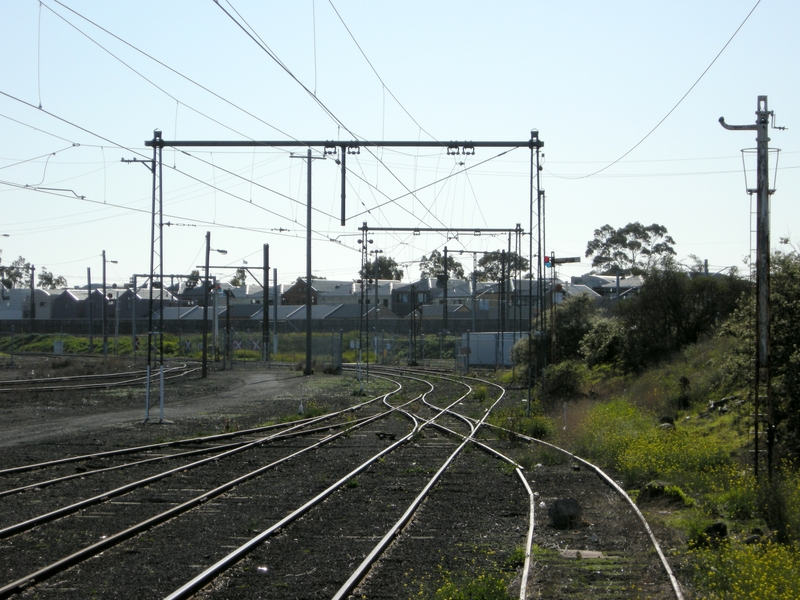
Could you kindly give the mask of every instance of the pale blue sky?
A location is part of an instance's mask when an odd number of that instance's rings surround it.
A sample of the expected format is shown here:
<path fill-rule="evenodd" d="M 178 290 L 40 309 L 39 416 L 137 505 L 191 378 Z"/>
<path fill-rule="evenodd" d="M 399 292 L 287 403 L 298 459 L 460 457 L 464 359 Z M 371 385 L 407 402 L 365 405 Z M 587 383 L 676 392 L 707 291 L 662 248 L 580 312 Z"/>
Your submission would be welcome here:
<path fill-rule="evenodd" d="M 773 131 L 771 146 L 782 149 L 772 213 L 773 244 L 784 235 L 796 240 L 800 223 L 798 31 L 800 7 L 794 0 L 762 0 L 726 49 L 669 118 L 624 159 L 590 178 L 639 143 L 693 86 L 756 5 L 756 0 L 698 1 L 472 2 L 304 0 L 273 2 L 246 0 L 103 1 L 97 0 L 7 0 L 0 5 L 0 193 L 3 265 L 19 256 L 83 285 L 87 266 L 99 278 L 102 249 L 119 264 L 109 266 L 109 282 L 149 270 L 151 178 L 144 166 L 119 161 L 153 153 L 143 145 L 159 127 L 165 139 L 352 140 L 527 140 L 534 128 L 545 143 L 542 185 L 546 192 L 547 253 L 582 257 L 594 230 L 607 223 L 618 228 L 632 221 L 666 225 L 682 260 L 695 253 L 717 270 L 742 263 L 750 248 L 750 201 L 745 189 L 740 149 L 755 147 L 755 132 L 727 132 L 716 121 L 723 115 L 730 124 L 753 124 L 758 95 L 767 95 L 783 131 Z M 359 268 L 358 228 L 364 220 L 372 227 L 511 228 L 528 225 L 530 153 L 524 148 L 487 162 L 500 151 L 483 149 L 467 157 L 414 149 L 379 151 L 380 163 L 367 152 L 349 158 L 348 224 L 339 226 L 339 170 L 332 160 L 313 162 L 314 273 L 333 279 L 354 279 Z M 165 229 L 165 272 L 187 273 L 202 262 L 205 231 L 212 231 L 212 246 L 229 250 L 211 263 L 260 266 L 262 244 L 267 243 L 281 282 L 305 274 L 306 163 L 284 150 L 216 149 L 164 150 L 164 219 L 177 224 Z M 506 238 L 374 233 L 375 246 L 416 273 L 414 262 L 434 249 L 493 250 L 507 246 Z M 245 20 L 280 61 L 345 126 L 345 130 L 221 10 Z M 95 27 L 75 12 L 215 93 L 216 97 Z M 589 258 L 565 268 L 564 275 L 589 271 Z M 18 185 L 60 189 L 48 195 Z M 55 14 L 77 26 L 90 40 Z"/>

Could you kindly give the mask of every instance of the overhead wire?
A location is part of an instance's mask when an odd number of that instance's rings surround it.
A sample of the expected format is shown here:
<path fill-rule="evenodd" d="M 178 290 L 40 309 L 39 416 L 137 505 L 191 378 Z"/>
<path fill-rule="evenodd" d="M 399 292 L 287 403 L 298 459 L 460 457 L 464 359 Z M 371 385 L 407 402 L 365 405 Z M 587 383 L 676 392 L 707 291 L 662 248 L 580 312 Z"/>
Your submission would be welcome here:
<path fill-rule="evenodd" d="M 94 200 L 84 195 L 77 194 L 74 190 L 37 187 L 30 187 L 12 182 L 0 181 L 0 184 L 40 193 L 103 206 L 117 208 L 150 216 L 152 210 L 139 208 L 118 204 L 108 203 L 98 200 Z M 304 236 L 292 235 L 286 235 L 271 228 L 261 228 L 240 226 L 222 223 L 216 223 L 206 220 L 193 218 L 175 214 L 165 213 L 164 218 L 176 219 L 222 229 L 229 229 L 259 233 L 263 233 L 299 239 Z M 318 235 L 317 241 L 326 241 L 330 240 L 320 232 L 313 230 L 311 231 Z M 220 191 L 241 200 L 247 200 L 222 189 Z M 348 246 L 342 246 L 348 249 L 358 251 L 358 250 Z M 70 192 L 68 193 L 57 193 L 55 192 Z M 169 224 L 164 225 L 177 225 Z"/>
<path fill-rule="evenodd" d="M 274 194 L 280 197 L 302 206 L 305 207 L 305 203 L 300 201 L 293 197 L 256 182 L 249 178 L 243 176 L 215 164 L 207 161 L 193 154 L 179 148 L 179 152 L 204 164 L 212 166 L 215 170 L 219 170 L 254 186 L 263 190 Z M 327 213 L 322 210 L 312 206 L 312 211 L 318 212 L 324 216 L 334 217 L 334 215 Z M 250 203 L 253 203 L 251 198 Z M 183 172 L 179 170 L 177 172 Z"/>
<path fill-rule="evenodd" d="M 176 102 L 176 115 L 175 119 L 177 124 L 177 105 L 181 104 L 190 110 L 216 124 L 244 138 L 254 141 L 253 139 L 209 115 L 180 100 L 169 92 L 129 64 L 110 50 L 51 8 L 45 5 L 51 12 L 93 43 L 132 72 L 151 85 L 165 95 Z M 90 20 L 86 20 L 110 35 L 112 34 Z M 136 49 L 135 47 L 117 37 L 117 39 L 127 44 L 131 48 Z M 54 0 L 63 6 L 65 6 L 58 0 Z M 151 59 L 146 53 L 139 51 L 146 56 Z M 83 18 L 80 14 L 70 10 L 74 13 Z"/>
<path fill-rule="evenodd" d="M 20 160 L 14 163 L 0 167 L 0 170 L 10 168 L 31 162 L 38 160 L 42 158 L 46 158 L 47 160 L 45 165 L 45 169 L 51 157 L 56 155 L 69 149 L 76 147 L 76 144 L 71 144 L 70 146 L 51 152 L 34 157 L 26 159 Z"/>
<path fill-rule="evenodd" d="M 71 140 L 62 137 L 52 133 L 45 130 L 40 129 L 22 121 L 13 118 L 3 114 L 0 114 L 0 117 L 4 118 L 11 121 L 23 126 L 56 138 L 66 142 L 74 144 Z M 82 144 L 78 144 L 79 146 Z"/>
<path fill-rule="evenodd" d="M 232 4 L 230 0 L 226 0 L 227 3 L 244 24 L 240 23 L 231 13 L 222 6 L 219 0 L 214 0 L 215 3 L 231 21 L 277 64 L 292 78 L 335 123 L 352 135 L 356 139 L 366 140 L 356 134 L 349 128 L 291 71 L 269 47 L 247 21 Z M 371 148 L 368 144 L 362 145 L 387 171 L 399 184 L 409 191 L 410 195 L 424 208 L 429 215 L 444 227 L 444 223 L 434 214 L 425 205 L 383 161 Z"/>
<path fill-rule="evenodd" d="M 103 136 L 85 128 L 77 124 L 55 114 L 43 108 L 39 108 L 30 103 L 4 91 L 0 90 L 0 95 L 4 96 L 10 99 L 29 107 L 37 110 L 59 121 L 104 141 L 116 147 L 120 148 L 144 158 L 150 158 L 142 153 L 134 150 L 122 144 L 119 144 Z"/>
<path fill-rule="evenodd" d="M 415 193 L 428 188 L 460 174 L 461 173 L 454 173 L 428 183 L 413 190 L 410 190 L 406 193 L 390 199 L 387 195 L 379 190 L 377 191 L 388 198 L 389 200 L 372 208 L 377 208 L 392 203 L 396 203 L 401 199 Z M 511 148 L 498 154 L 483 160 L 471 166 L 464 169 L 464 171 L 477 168 L 479 166 L 511 152 L 517 148 Z M 350 218 L 356 218 L 366 213 L 362 212 L 354 215 Z M 413 215 L 410 211 L 404 207 L 399 207 Z M 368 185 L 372 185 L 369 181 L 363 180 Z M 354 176 L 358 177 L 358 174 L 353 173 Z M 442 224 L 444 228 L 447 225 Z"/>
<path fill-rule="evenodd" d="M 45 5 L 45 7 L 96 45 L 151 85 L 172 99 L 178 104 L 182 104 L 191 110 L 204 117 L 248 139 L 252 139 L 204 113 L 181 101 L 151 80 L 127 63 L 79 28 L 50 7 Z M 205 90 L 217 97 L 224 100 L 222 97 L 168 66 L 164 63 L 158 60 L 117 36 L 93 21 L 57 0 L 53 0 L 59 5 L 111 36 L 147 57 Z M 293 198 L 286 196 L 259 184 L 255 184 L 264 189 L 283 196 L 294 202 L 300 202 Z M 228 100 L 227 103 L 243 111 L 251 116 L 255 116 L 242 109 Z M 264 210 L 282 218 L 286 218 L 268 209 L 261 207 Z M 258 120 L 278 131 L 279 129 L 260 119 Z M 245 178 L 224 169 L 222 170 L 237 177 Z M 215 192 L 220 189 L 215 184 L 210 186 Z M 205 181 L 192 177 L 200 183 L 208 185 Z M 212 163 L 212 169 L 216 170 L 217 166 Z M 188 153 L 182 152 L 188 156 L 192 155 Z M 179 173 L 183 171 L 176 169 Z M 332 216 L 326 213 L 322 212 L 328 216 Z M 189 174 L 184 172 L 185 176 Z"/>
<path fill-rule="evenodd" d="M 657 124 L 641 139 L 627 151 L 618 158 L 597 171 L 589 174 L 578 176 L 564 176 L 551 173 L 554 176 L 563 179 L 583 179 L 595 176 L 613 166 L 631 153 L 654 133 L 670 116 L 682 103 L 686 98 L 700 82 L 730 44 L 762 1 L 758 0 L 748 14 L 714 58 L 688 90 Z"/>
<path fill-rule="evenodd" d="M 275 126 L 236 104 L 191 78 L 130 43 L 66 5 L 59 0 L 51 0 L 120 42 L 178 76 L 234 108 L 290 139 L 295 140 L 297 139 Z M 251 139 L 246 136 L 242 136 L 247 139 Z"/>
<path fill-rule="evenodd" d="M 418 128 L 435 141 L 440 141 L 425 129 L 420 124 L 405 107 L 386 84 L 368 57 L 337 9 L 331 0 L 329 0 L 329 4 L 347 32 L 353 42 L 377 78 L 380 82 L 383 89 L 388 92 L 398 105 Z"/>
<path fill-rule="evenodd" d="M 165 90 L 151 81 L 140 73 L 128 65 L 93 39 L 63 17 L 49 7 L 45 5 L 45 7 L 67 23 L 98 46 L 131 70 L 142 78 L 149 83 L 177 102 L 181 102 L 179 100 L 170 94 Z M 39 108 L 43 112 L 54 118 L 89 134 L 94 136 L 115 146 L 126 150 L 141 157 L 146 158 L 145 155 L 121 144 L 117 144 L 117 143 L 105 137 L 95 133 L 72 122 L 62 118 L 49 111 Z M 54 190 L 49 190 L 45 188 L 38 187 L 38 183 L 36 186 L 26 186 L 23 184 L 16 184 L 12 182 L 0 182 L 1 183 L 14 187 L 33 189 L 40 192 L 49 191 L 69 191 L 76 197 L 82 199 L 86 198 L 81 196 L 75 192 L 71 190 L 60 189 Z M 208 182 L 202 180 L 198 178 L 192 176 L 187 173 L 175 168 L 176 171 L 181 173 L 189 177 L 202 184 L 210 187 L 216 191 L 220 190 L 217 186 L 211 185 L 209 186 Z M 33 108 L 36 108 L 32 104 L 14 96 L 10 94 L 4 92 L 0 89 L 0 94 L 1 94 L 11 99 Z M 54 0 L 60 5 L 67 9 L 101 29 L 106 32 L 113 36 L 111 33 L 106 30 L 88 19 L 77 13 L 70 8 L 64 5 L 58 0 Z M 287 218 L 277 213 L 266 208 L 258 206 L 263 210 L 265 210 L 270 213 L 283 219 Z M 196 110 L 189 106 L 184 103 L 184 105 L 193 110 L 194 110 L 203 116 L 207 116 L 201 112 Z M 218 121 L 212 118 L 208 117 L 209 119 L 225 127 L 225 125 Z M 230 194 L 234 197 L 241 199 L 241 198 L 233 194 Z M 199 160 L 208 164 L 207 161 L 203 161 L 195 157 L 193 157 Z M 118 40 L 125 42 L 116 36 L 114 36 Z M 286 196 L 291 200 L 297 202 L 294 199 Z M 184 152 L 188 156 L 192 156 L 188 153 Z M 269 189 L 263 186 L 259 186 L 265 189 Z M 227 128 L 232 130 L 233 132 L 234 130 L 230 128 Z M 114 206 L 120 206 L 118 205 L 111 205 Z M 135 49 L 132 45 L 131 47 Z M 17 122 L 19 122 L 15 120 L 11 119 Z M 26 125 L 28 124 L 20 123 Z M 151 211 L 147 211 L 148 213 Z M 275 190 L 268 190 L 271 191 Z"/>

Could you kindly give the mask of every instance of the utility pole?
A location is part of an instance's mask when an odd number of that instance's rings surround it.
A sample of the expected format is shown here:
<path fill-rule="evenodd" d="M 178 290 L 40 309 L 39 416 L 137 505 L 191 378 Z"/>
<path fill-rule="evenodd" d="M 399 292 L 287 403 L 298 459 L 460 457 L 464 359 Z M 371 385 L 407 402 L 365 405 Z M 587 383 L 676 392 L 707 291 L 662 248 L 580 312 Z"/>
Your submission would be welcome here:
<path fill-rule="evenodd" d="M 755 452 L 754 471 L 757 479 L 759 471 L 759 413 L 762 394 L 766 403 L 767 455 L 768 477 L 772 479 L 772 460 L 775 432 L 771 384 L 770 361 L 770 272 L 770 214 L 769 197 L 775 190 L 769 188 L 768 145 L 769 141 L 768 132 L 771 118 L 774 122 L 774 113 L 768 110 L 767 95 L 758 96 L 755 125 L 727 125 L 723 116 L 718 120 L 726 130 L 755 130 L 757 134 L 757 186 L 755 190 L 747 189 L 748 194 L 757 193 L 756 299 L 756 349 L 754 395 L 754 448 Z M 775 127 L 773 122 L 774 129 L 785 129 L 782 127 Z"/>
<path fill-rule="evenodd" d="M 88 294 L 87 298 L 88 302 L 88 311 L 89 333 L 89 352 L 93 354 L 94 350 L 93 337 L 93 325 L 92 302 L 91 268 L 87 268 L 87 274 Z"/>
<path fill-rule="evenodd" d="M 264 307 L 263 328 L 262 342 L 264 345 L 264 362 L 269 362 L 269 244 L 264 244 L 264 281 L 263 298 L 262 303 Z"/>
<path fill-rule="evenodd" d="M 34 293 L 35 289 L 34 282 L 35 266 L 31 264 L 30 269 L 30 317 L 31 333 L 33 333 L 35 329 L 35 300 Z"/>
<path fill-rule="evenodd" d="M 444 302 L 443 313 L 443 329 L 446 330 L 448 325 L 448 313 L 447 309 L 448 297 L 448 250 L 446 245 L 444 248 L 444 283 L 444 291 L 443 298 Z"/>
<path fill-rule="evenodd" d="M 207 346 L 208 324 L 209 280 L 210 241 L 210 231 L 207 231 L 206 236 L 205 269 L 203 281 L 203 328 L 202 343 L 203 347 L 202 354 L 202 361 L 201 378 L 207 378 Z"/>
<path fill-rule="evenodd" d="M 311 148 L 309 147 L 306 154 L 307 166 L 307 184 L 306 237 L 306 347 L 306 361 L 304 375 L 309 376 L 312 374 L 312 272 L 311 266 L 312 252 L 311 240 L 312 230 L 312 161 L 316 159 L 324 160 L 325 156 L 313 157 Z"/>
<path fill-rule="evenodd" d="M 102 341 L 103 355 L 104 359 L 107 359 L 107 325 L 106 302 L 106 253 L 104 249 L 102 252 L 102 260 L 103 264 L 102 269 L 102 294 L 103 298 L 102 315 Z"/>

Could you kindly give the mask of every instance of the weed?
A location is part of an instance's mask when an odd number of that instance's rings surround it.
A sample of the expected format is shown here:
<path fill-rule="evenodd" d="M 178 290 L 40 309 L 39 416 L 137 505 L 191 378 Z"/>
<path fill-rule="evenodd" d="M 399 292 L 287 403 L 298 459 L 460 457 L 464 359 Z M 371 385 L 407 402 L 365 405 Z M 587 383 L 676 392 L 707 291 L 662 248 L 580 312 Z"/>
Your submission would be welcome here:
<path fill-rule="evenodd" d="M 493 412 L 489 418 L 489 422 L 494 425 L 508 430 L 515 433 L 519 433 L 529 437 L 540 438 L 545 438 L 550 436 L 554 430 L 554 426 L 552 420 L 539 413 L 537 410 L 531 410 L 531 414 L 527 415 L 525 409 L 521 408 L 513 408 Z M 507 434 L 508 439 L 514 440 L 515 436 Z"/>
<path fill-rule="evenodd" d="M 800 548 L 796 545 L 785 545 L 769 543 L 762 545 L 730 545 L 716 550 L 698 549 L 689 552 L 695 566 L 695 582 L 701 597 L 711 600 L 720 600 L 730 598 L 750 598 L 762 600 L 775 600 L 793 598 L 800 598 L 800 579 L 797 575 L 800 571 Z"/>
<path fill-rule="evenodd" d="M 438 588 L 433 596 L 437 600 L 512 600 L 513 596 L 509 594 L 506 588 L 507 582 L 502 575 L 481 570 L 475 573 L 454 576 L 448 573 L 444 573 L 442 585 Z"/>
<path fill-rule="evenodd" d="M 505 560 L 503 563 L 503 568 L 507 570 L 514 570 L 523 566 L 525 562 L 525 547 L 518 546 Z"/>

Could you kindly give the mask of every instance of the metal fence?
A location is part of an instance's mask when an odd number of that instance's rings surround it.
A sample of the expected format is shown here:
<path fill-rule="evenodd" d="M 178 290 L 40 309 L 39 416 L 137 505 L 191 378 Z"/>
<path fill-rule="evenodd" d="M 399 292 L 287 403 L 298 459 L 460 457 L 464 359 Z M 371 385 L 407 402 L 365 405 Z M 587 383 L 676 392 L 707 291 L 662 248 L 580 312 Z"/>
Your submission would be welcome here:
<path fill-rule="evenodd" d="M 109 334 L 104 338 L 101 334 L 23 333 L 8 330 L 0 332 L 0 364 L 9 364 L 15 355 L 34 354 L 62 357 L 79 356 L 117 356 L 132 358 L 134 363 L 144 365 L 148 356 L 148 342 L 151 343 L 150 356 L 153 362 L 170 359 L 201 360 L 203 352 L 203 332 L 182 332 L 147 335 L 146 330 L 133 336 Z M 339 330 L 330 332 L 313 332 L 311 338 L 312 369 L 319 371 L 337 372 L 344 363 L 362 363 L 392 365 L 416 364 L 430 366 L 453 367 L 458 357 L 459 337 L 442 333 L 418 334 L 411 332 L 402 334 L 374 330 L 369 333 Z M 262 332 L 241 331 L 222 327 L 218 331 L 210 330 L 207 337 L 207 360 L 219 363 L 227 368 L 235 368 L 240 365 L 263 363 L 275 363 L 304 366 L 306 358 L 306 334 L 302 332 L 271 332 L 269 341 L 265 345 Z"/>

